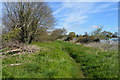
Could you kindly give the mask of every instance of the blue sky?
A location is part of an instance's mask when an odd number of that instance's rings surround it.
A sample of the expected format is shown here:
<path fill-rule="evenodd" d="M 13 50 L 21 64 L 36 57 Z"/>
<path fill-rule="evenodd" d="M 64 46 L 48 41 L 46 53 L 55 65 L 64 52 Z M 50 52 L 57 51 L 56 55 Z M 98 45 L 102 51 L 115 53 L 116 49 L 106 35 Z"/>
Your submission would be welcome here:
<path fill-rule="evenodd" d="M 57 21 L 57 23 L 55 27 L 56 28 L 66 28 L 68 32 L 76 32 L 78 34 L 84 34 L 84 32 L 88 32 L 89 33 L 96 29 L 97 27 L 97 25 L 103 26 L 103 30 L 114 32 L 118 32 L 118 3 L 116 2 L 48 2 L 48 3 L 52 9 L 53 10 L 53 14 L 55 17 Z M 1 8 L 1 3 L 0 5 L 0 10 Z M 1 9 L 0 12 L 2 12 Z M 1 13 L 0 15 L 1 17 Z"/>
<path fill-rule="evenodd" d="M 84 32 L 88 32 L 89 33 L 96 29 L 97 27 L 97 25 L 103 26 L 103 30 L 114 32 L 118 32 L 118 3 L 116 2 L 49 2 L 50 7 L 53 9 L 53 14 L 55 17 L 57 21 L 57 23 L 55 27 L 56 28 L 66 28 L 68 32 L 76 32 L 78 34 L 84 34 Z"/>

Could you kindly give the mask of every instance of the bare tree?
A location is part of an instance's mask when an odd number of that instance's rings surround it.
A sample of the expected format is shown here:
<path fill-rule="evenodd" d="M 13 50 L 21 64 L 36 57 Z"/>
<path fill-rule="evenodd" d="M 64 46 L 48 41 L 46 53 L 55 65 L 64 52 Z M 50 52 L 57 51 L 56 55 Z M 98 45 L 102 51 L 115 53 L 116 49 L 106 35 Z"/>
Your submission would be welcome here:
<path fill-rule="evenodd" d="M 3 20 L 3 25 L 6 26 L 9 31 L 13 30 L 15 28 L 20 28 L 21 30 L 20 35 L 19 33 L 20 39 L 20 41 L 23 42 L 27 43 L 31 43 L 34 38 L 34 37 L 37 33 L 37 30 L 41 28 L 43 28 L 48 29 L 48 28 L 53 26 L 55 22 L 55 20 L 52 14 L 52 11 L 47 4 L 48 3 L 42 2 L 37 3 L 39 2 L 4 2 L 3 5 L 4 5 L 3 10 L 3 15 L 2 22 Z"/>
<path fill-rule="evenodd" d="M 56 29 L 52 32 L 51 37 L 52 40 L 54 40 L 62 38 L 66 33 L 66 29 L 62 28 L 64 29 Z"/>
<path fill-rule="evenodd" d="M 91 33 L 92 35 L 96 36 L 100 36 L 101 34 L 101 32 L 103 28 L 103 26 L 98 26 L 98 28 L 96 28 L 96 30 Z"/>

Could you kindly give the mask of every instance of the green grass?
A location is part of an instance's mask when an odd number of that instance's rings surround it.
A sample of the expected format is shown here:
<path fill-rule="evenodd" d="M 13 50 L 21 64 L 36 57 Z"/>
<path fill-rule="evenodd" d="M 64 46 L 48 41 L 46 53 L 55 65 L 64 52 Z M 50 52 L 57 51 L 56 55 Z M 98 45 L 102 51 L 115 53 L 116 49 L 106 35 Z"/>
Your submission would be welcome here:
<path fill-rule="evenodd" d="M 3 66 L 2 70 L 3 74 L 2 76 L 5 78 L 82 78 L 86 77 L 91 78 L 116 78 L 118 77 L 117 72 L 118 74 L 118 54 L 114 52 L 107 52 L 109 51 L 103 52 L 99 51 L 99 49 L 92 48 L 83 46 L 84 45 L 78 45 L 67 42 L 59 41 L 55 41 L 57 42 L 36 42 L 32 43 L 32 45 L 36 45 L 40 47 L 40 51 L 38 53 L 24 54 L 14 56 L 6 58 L 3 59 Z M 11 64 L 18 64 L 16 63 L 23 63 L 20 65 L 8 66 Z"/>
<path fill-rule="evenodd" d="M 7 48 L 3 48 L 5 49 L 1 49 L 0 52 L 4 52 L 10 49 Z"/>
<path fill-rule="evenodd" d="M 74 78 L 74 77 L 78 78 L 83 77 L 82 72 L 81 74 L 79 66 L 76 63 L 66 52 L 61 50 L 61 45 L 57 42 L 53 42 L 49 43 L 32 43 L 41 47 L 41 51 L 40 49 L 39 53 L 25 54 L 14 56 L 7 58 L 3 59 L 3 77 L 10 78 Z M 18 63 L 22 63 L 22 65 L 11 66 L 7 66 L 11 64 L 16 64 Z"/>
<path fill-rule="evenodd" d="M 72 44 L 72 43 L 61 42 L 63 45 L 64 43 L 64 50 L 71 55 L 71 56 L 77 63 L 81 65 L 80 67 L 81 67 L 85 77 L 92 78 L 118 78 L 118 56 L 117 51 L 115 52 L 105 51 L 101 51 L 98 49 L 89 47 L 85 47 L 81 45 Z"/>

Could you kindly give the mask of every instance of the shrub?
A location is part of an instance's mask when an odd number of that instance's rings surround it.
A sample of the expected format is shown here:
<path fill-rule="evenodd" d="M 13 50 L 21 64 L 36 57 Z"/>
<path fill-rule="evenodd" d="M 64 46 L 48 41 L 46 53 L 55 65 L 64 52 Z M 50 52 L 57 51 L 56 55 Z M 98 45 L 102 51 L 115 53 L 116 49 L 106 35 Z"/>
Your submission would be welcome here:
<path fill-rule="evenodd" d="M 95 37 L 90 36 L 88 37 L 81 37 L 75 42 L 85 43 L 96 42 L 100 42 L 100 39 Z"/>
<path fill-rule="evenodd" d="M 79 39 L 75 42 L 86 43 L 92 42 L 92 39 L 88 37 L 84 37 Z"/>
<path fill-rule="evenodd" d="M 67 41 L 73 40 L 72 39 L 72 37 L 68 37 L 64 40 Z"/>
<path fill-rule="evenodd" d="M 93 39 L 94 42 L 100 42 L 100 39 L 98 38 Z"/>
<path fill-rule="evenodd" d="M 20 28 L 16 28 L 14 29 L 9 32 L 5 34 L 2 34 L 2 41 L 5 42 L 17 40 L 19 40 L 20 37 L 19 34 L 21 30 Z"/>

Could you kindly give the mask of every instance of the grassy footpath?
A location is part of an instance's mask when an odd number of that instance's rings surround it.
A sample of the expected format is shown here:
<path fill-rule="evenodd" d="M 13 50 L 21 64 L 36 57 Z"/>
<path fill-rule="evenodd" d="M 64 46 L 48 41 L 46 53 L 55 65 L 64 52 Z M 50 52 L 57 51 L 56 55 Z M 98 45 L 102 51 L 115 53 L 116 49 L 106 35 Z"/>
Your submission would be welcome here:
<path fill-rule="evenodd" d="M 24 54 L 18 55 L 3 59 L 3 77 L 12 78 L 75 78 L 73 77 L 79 78 L 83 77 L 82 72 L 81 74 L 79 66 L 76 63 L 65 51 L 61 50 L 61 44 L 57 42 L 49 42 L 47 43 L 32 43 L 36 45 L 37 45 L 42 48 L 41 49 L 39 52 L 40 53 Z M 19 63 L 21 65 L 8 66 L 11 64 L 17 64 Z"/>
<path fill-rule="evenodd" d="M 91 78 L 95 77 L 93 78 L 118 78 L 118 54 L 116 50 L 116 52 L 114 51 L 115 52 L 104 51 L 100 51 L 100 50 L 95 48 L 87 47 L 80 45 L 78 45 L 70 43 L 64 42 L 59 42 L 64 45 L 64 46 L 63 50 L 67 52 L 79 65 L 80 63 L 80 67 L 81 67 L 85 77 Z"/>
<path fill-rule="evenodd" d="M 24 54 L 18 55 L 3 59 L 3 77 L 20 78 L 83 78 L 84 76 L 86 77 L 93 78 L 117 78 L 118 68 L 118 58 L 117 53 L 113 52 L 102 52 L 97 49 L 92 48 L 83 46 L 84 45 L 78 45 L 67 42 L 59 41 L 55 41 L 57 42 L 36 43 L 37 42 L 33 43 L 33 45 L 37 45 L 42 49 L 38 52 L 40 53 Z M 20 65 L 8 66 L 11 64 L 18 64 L 16 63 L 20 63 Z"/>

